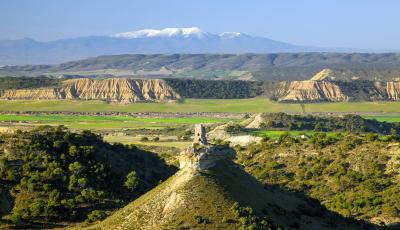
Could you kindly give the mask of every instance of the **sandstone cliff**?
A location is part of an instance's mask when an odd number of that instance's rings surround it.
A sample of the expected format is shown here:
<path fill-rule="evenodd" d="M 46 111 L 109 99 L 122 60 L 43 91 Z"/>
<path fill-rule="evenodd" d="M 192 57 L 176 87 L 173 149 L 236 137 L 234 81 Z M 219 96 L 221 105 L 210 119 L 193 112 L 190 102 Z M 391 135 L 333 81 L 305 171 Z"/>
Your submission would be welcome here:
<path fill-rule="evenodd" d="M 310 102 L 327 101 L 331 102 L 346 101 L 348 98 L 348 96 L 344 95 L 341 90 L 339 86 L 332 82 L 324 81 L 307 80 L 305 81 L 281 82 L 278 87 L 276 93 L 277 100 L 281 102 Z"/>
<path fill-rule="evenodd" d="M 386 89 L 385 87 L 386 94 L 388 99 L 394 101 L 399 101 L 400 99 L 400 82 L 387 82 L 386 85 Z"/>
<path fill-rule="evenodd" d="M 116 103 L 131 103 L 145 101 L 151 101 L 155 102 L 162 101 L 177 100 L 181 99 L 180 95 L 175 92 L 164 80 L 155 79 L 151 80 L 143 80 L 119 78 L 113 78 L 101 80 L 83 78 L 81 79 L 74 79 L 63 81 L 61 86 L 52 88 L 25 89 L 15 90 L 5 90 L 0 92 L 0 99 L 36 99 L 43 100 L 64 99 L 68 99 L 72 100 L 76 99 L 87 100 L 101 100 Z"/>
<path fill-rule="evenodd" d="M 280 82 L 273 94 L 272 98 L 280 102 L 332 102 L 355 101 L 400 101 L 400 82 L 394 81 L 385 82 L 379 81 L 364 81 L 360 80 L 360 73 L 354 73 L 353 71 L 345 70 L 340 70 L 324 69 L 316 74 L 309 80 L 302 81 Z"/>

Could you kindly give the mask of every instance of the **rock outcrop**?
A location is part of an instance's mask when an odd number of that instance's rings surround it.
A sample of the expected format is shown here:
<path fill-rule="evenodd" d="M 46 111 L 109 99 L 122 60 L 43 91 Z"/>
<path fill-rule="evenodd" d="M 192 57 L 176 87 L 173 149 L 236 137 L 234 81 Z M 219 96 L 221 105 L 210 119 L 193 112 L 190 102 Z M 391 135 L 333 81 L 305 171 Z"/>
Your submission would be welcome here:
<path fill-rule="evenodd" d="M 215 166 L 215 163 L 220 160 L 232 158 L 236 155 L 232 149 L 215 145 L 209 144 L 206 138 L 205 128 L 199 124 L 195 126 L 195 137 L 194 141 L 193 146 L 188 148 L 181 153 L 179 159 L 180 169 L 184 169 L 197 171 L 201 172 Z"/>
<path fill-rule="evenodd" d="M 15 90 L 4 90 L 0 92 L 0 99 L 7 99 L 11 100 L 16 99 L 30 99 L 47 100 L 66 99 L 73 100 L 77 99 L 84 100 L 101 100 L 114 103 L 130 103 L 146 101 L 156 102 L 163 101 L 177 100 L 181 99 L 180 95 L 173 90 L 164 80 L 154 79 L 150 80 L 146 80 L 119 78 L 114 78 L 99 80 L 85 78 L 80 79 L 71 79 L 62 82 L 61 86 L 52 88 L 23 89 Z"/>
<path fill-rule="evenodd" d="M 387 82 L 386 85 L 385 91 L 388 99 L 394 101 L 399 101 L 400 99 L 400 82 Z"/>
<path fill-rule="evenodd" d="M 349 70 L 341 70 L 324 69 L 313 76 L 310 80 L 298 81 L 284 81 L 279 83 L 278 86 L 272 95 L 273 99 L 280 102 L 332 102 L 355 101 L 400 101 L 400 82 L 392 81 L 387 82 L 377 81 L 358 81 L 361 77 L 357 74 Z"/>
<path fill-rule="evenodd" d="M 227 141 L 231 147 L 238 145 L 242 146 L 246 146 L 252 143 L 258 143 L 263 139 L 260 137 L 249 135 L 233 135 L 227 132 L 226 129 L 230 124 L 228 124 L 230 123 L 218 126 L 208 133 L 208 136 L 210 139 Z"/>
<path fill-rule="evenodd" d="M 276 94 L 277 100 L 280 102 L 313 102 L 324 101 L 333 102 L 346 101 L 348 98 L 348 96 L 343 94 L 339 86 L 334 83 L 327 81 L 323 81 L 307 80 L 304 81 L 281 82 L 278 87 Z"/>
<path fill-rule="evenodd" d="M 226 229 L 233 230 L 246 228 L 245 221 L 238 215 L 237 206 L 247 207 L 251 208 L 252 218 L 264 218 L 283 229 L 292 229 L 292 225 L 299 229 L 309 230 L 314 229 L 358 229 L 362 228 L 354 222 L 347 221 L 336 214 L 331 213 L 317 203 L 296 194 L 270 186 L 262 184 L 236 164 L 229 158 L 230 154 L 229 148 L 223 148 L 219 149 L 215 146 L 207 144 L 204 138 L 182 153 L 181 168 L 175 175 L 113 214 L 101 222 L 86 228 L 91 230 L 126 229 L 141 229 L 145 230 L 162 229 Z M 301 210 L 306 210 L 309 215 L 303 215 Z M 258 229 L 270 229 L 259 225 Z M 205 136 L 203 132 L 196 136 Z"/>

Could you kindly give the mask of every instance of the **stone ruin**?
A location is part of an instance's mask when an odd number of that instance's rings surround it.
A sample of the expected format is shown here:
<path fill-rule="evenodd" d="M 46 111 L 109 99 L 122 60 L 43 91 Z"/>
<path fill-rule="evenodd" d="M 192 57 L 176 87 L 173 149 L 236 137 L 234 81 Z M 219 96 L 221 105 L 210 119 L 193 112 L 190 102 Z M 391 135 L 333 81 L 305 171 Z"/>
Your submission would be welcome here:
<path fill-rule="evenodd" d="M 206 132 L 205 127 L 201 124 L 196 124 L 194 136 L 193 145 L 180 153 L 179 161 L 180 163 L 180 169 L 185 169 L 194 171 L 201 172 L 210 168 L 214 167 L 218 160 L 227 159 L 232 159 L 235 155 L 234 150 L 228 147 L 219 146 L 208 143 L 206 136 Z"/>
<path fill-rule="evenodd" d="M 201 145 L 206 145 L 208 144 L 206 136 L 206 131 L 205 127 L 201 124 L 197 124 L 195 125 L 194 138 L 194 143 L 203 144 Z"/>

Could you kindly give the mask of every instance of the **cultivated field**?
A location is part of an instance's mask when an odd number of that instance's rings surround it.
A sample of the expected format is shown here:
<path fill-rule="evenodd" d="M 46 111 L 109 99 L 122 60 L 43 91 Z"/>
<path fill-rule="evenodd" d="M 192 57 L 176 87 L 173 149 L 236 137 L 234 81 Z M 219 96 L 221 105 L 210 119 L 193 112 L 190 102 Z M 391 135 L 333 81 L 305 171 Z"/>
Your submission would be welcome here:
<path fill-rule="evenodd" d="M 251 99 L 188 99 L 181 103 L 138 103 L 125 105 L 117 104 L 110 104 L 99 101 L 36 101 L 32 100 L 10 101 L 0 101 L 0 112 L 52 112 L 153 112 L 157 113 L 170 112 L 193 113 L 197 112 L 246 113 L 273 112 L 302 113 L 303 109 L 308 113 L 324 113 L 329 114 L 358 113 L 367 118 L 390 122 L 400 122 L 400 102 L 392 102 L 332 103 L 306 104 L 302 108 L 300 104 L 283 104 L 270 101 L 264 98 L 253 98 Z M 229 118 L 216 118 L 211 114 L 206 117 L 175 117 L 173 115 L 164 117 L 140 117 L 116 115 L 97 115 L 47 114 L 0 114 L 0 126 L 6 130 L 10 127 L 17 128 L 23 127 L 28 128 L 43 125 L 63 125 L 74 130 L 82 130 L 86 129 L 103 134 L 105 140 L 111 142 L 118 142 L 126 144 L 132 144 L 182 148 L 187 147 L 190 143 L 183 140 L 173 140 L 163 139 L 163 129 L 170 128 L 181 130 L 185 130 L 190 126 L 197 123 L 222 123 L 240 120 Z M 150 140 L 142 141 L 141 136 L 135 133 L 126 133 L 127 130 L 157 130 L 148 136 Z M 261 131 L 253 134 L 260 136 L 267 136 L 274 139 L 279 137 L 285 131 Z M 290 135 L 298 136 L 304 133 L 311 135 L 312 131 L 305 132 L 299 131 L 289 131 Z M 156 136 L 160 137 L 159 141 L 151 140 Z"/>
<path fill-rule="evenodd" d="M 0 111 L 13 111 L 17 112 L 32 111 L 58 111 L 81 112 L 217 112 L 240 113 L 278 112 L 297 113 L 301 113 L 302 109 L 300 104 L 286 104 L 269 101 L 265 98 L 253 98 L 249 99 L 187 99 L 182 103 L 138 103 L 125 105 L 117 104 L 110 104 L 99 101 L 70 101 L 66 100 L 50 101 L 25 100 L 5 101 L 0 101 Z M 400 102 L 348 102 L 346 103 L 327 103 L 305 104 L 304 107 L 306 113 L 351 113 L 380 114 L 400 114 Z"/>
<path fill-rule="evenodd" d="M 93 130 L 116 129 L 121 129 L 160 128 L 182 125 L 201 123 L 221 123 L 230 121 L 234 119 L 212 118 L 189 117 L 167 118 L 144 118 L 128 116 L 96 116 L 74 115 L 60 115 L 56 114 L 44 115 L 26 115 L 4 114 L 0 114 L 0 122 L 3 122 L 3 126 L 9 123 L 24 125 L 63 125 L 72 129 L 89 129 Z"/>

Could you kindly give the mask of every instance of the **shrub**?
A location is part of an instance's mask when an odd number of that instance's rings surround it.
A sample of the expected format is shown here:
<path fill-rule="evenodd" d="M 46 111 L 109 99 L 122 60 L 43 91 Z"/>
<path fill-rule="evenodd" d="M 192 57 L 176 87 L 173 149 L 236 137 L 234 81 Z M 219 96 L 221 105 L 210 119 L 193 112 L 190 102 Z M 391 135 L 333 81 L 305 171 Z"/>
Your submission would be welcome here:
<path fill-rule="evenodd" d="M 194 215 L 194 217 L 197 222 L 197 224 L 206 224 L 210 223 L 209 219 L 201 216 L 196 215 L 195 217 Z"/>
<path fill-rule="evenodd" d="M 95 210 L 93 211 L 87 215 L 87 217 L 86 221 L 89 222 L 95 222 L 103 219 L 107 216 L 106 215 L 104 211 Z"/>
<path fill-rule="evenodd" d="M 124 182 L 124 186 L 129 189 L 132 190 L 133 190 L 138 186 L 139 182 L 138 177 L 137 179 L 137 175 L 135 171 L 130 172 L 127 176 L 126 179 L 126 181 Z"/>

